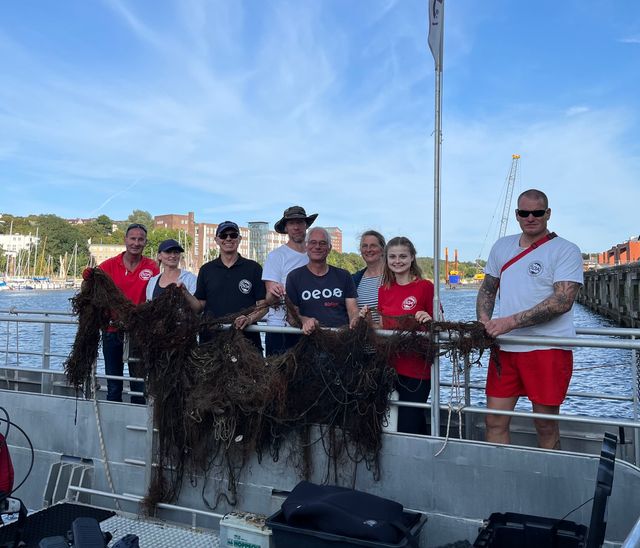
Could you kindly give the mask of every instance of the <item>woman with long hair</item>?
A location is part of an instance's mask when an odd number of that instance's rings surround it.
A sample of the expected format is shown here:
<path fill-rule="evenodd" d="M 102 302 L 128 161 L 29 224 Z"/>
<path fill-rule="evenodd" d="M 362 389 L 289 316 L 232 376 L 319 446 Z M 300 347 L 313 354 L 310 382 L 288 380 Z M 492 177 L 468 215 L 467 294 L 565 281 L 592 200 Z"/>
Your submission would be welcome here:
<path fill-rule="evenodd" d="M 362 257 L 366 264 L 366 267 L 356 272 L 352 276 L 357 289 L 357 304 L 360 309 L 366 306 L 372 311 L 372 318 L 375 323 L 379 322 L 379 316 L 377 311 L 378 303 L 378 290 L 381 284 L 384 267 L 384 257 L 385 239 L 383 235 L 374 230 L 367 230 L 361 235 L 360 242 L 360 252 Z"/>
<path fill-rule="evenodd" d="M 422 271 L 417 263 L 416 250 L 412 242 L 407 237 L 395 237 L 388 242 L 384 251 L 384 268 L 382 281 L 378 295 L 378 308 L 383 329 L 395 329 L 406 325 L 408 316 L 414 318 L 418 323 L 423 324 L 431 320 L 433 315 L 433 306 L 434 286 L 432 282 L 423 278 Z M 392 365 L 397 370 L 398 378 L 396 387 L 400 401 L 427 403 L 431 385 L 431 364 L 416 354 L 401 354 L 393 358 Z M 410 433 L 429 434 L 425 409 L 403 407 L 399 407 L 398 416 L 398 431 Z"/>

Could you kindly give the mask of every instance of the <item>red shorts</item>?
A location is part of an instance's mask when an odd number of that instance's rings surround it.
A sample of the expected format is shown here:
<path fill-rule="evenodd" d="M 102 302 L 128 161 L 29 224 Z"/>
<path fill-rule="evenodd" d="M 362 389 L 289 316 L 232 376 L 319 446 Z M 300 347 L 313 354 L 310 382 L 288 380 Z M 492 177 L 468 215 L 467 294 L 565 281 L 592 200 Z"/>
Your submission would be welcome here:
<path fill-rule="evenodd" d="M 533 403 L 551 406 L 558 406 L 563 402 L 567 392 L 573 369 L 573 355 L 571 350 L 550 349 L 525 352 L 513 352 L 499 351 L 500 375 L 492 358 L 489 364 L 486 387 L 487 396 L 502 398 L 508 398 L 520 396 L 527 396 Z"/>

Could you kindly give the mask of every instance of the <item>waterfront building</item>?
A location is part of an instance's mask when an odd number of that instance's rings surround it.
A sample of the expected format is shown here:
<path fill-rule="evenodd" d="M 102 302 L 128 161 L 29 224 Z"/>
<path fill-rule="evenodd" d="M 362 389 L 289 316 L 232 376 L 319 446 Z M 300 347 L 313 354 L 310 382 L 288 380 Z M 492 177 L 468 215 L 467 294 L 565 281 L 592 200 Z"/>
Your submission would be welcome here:
<path fill-rule="evenodd" d="M 22 252 L 27 252 L 38 245 L 40 238 L 32 235 L 33 234 L 24 235 L 17 233 L 11 234 L 0 234 L 0 245 L 5 255 L 15 257 Z"/>
<path fill-rule="evenodd" d="M 197 271 L 204 263 L 218 255 L 218 247 L 215 241 L 215 233 L 218 223 L 196 223 L 193 211 L 186 214 L 169 214 L 154 216 L 154 228 L 166 228 L 183 232 L 191 237 L 192 249 L 185 248 L 185 253 L 188 265 L 192 265 L 192 270 Z M 268 221 L 249 221 L 247 227 L 239 226 L 242 239 L 239 248 L 240 255 L 263 264 L 269 252 L 286 243 L 288 239 L 288 235 L 275 232 Z M 332 239 L 333 248 L 338 252 L 342 252 L 342 230 L 337 227 L 328 227 L 328 231 Z"/>
<path fill-rule="evenodd" d="M 94 267 L 99 265 L 107 259 L 115 256 L 125 251 L 125 245 L 112 243 L 108 244 L 98 244 L 92 243 L 90 239 L 88 242 L 88 247 L 90 255 L 89 266 Z"/>
<path fill-rule="evenodd" d="M 337 227 L 325 227 L 331 237 L 332 249 L 338 253 L 342 253 L 342 244 L 343 240 L 341 228 Z"/>
<path fill-rule="evenodd" d="M 202 265 L 218 255 L 218 247 L 215 241 L 215 233 L 218 223 L 196 223 L 194 211 L 187 214 L 169 214 L 154 216 L 154 229 L 165 228 L 178 231 L 191 237 L 191 246 L 187 245 L 185 237 L 184 241 L 180 238 L 182 244 L 185 249 L 185 258 L 188 269 L 197 272 Z M 239 227 L 242 238 L 239 248 L 240 254 L 250 258 L 250 230 L 246 227 Z"/>
<path fill-rule="evenodd" d="M 640 261 L 640 237 L 634 237 L 623 243 L 615 245 L 611 248 L 599 254 L 598 259 L 598 266 L 613 266 L 637 262 Z"/>
<path fill-rule="evenodd" d="M 250 240 L 249 257 L 261 264 L 264 264 L 268 253 L 285 244 L 288 240 L 287 234 L 280 234 L 269 228 L 269 223 L 265 221 L 253 221 L 248 223 L 250 234 Z"/>

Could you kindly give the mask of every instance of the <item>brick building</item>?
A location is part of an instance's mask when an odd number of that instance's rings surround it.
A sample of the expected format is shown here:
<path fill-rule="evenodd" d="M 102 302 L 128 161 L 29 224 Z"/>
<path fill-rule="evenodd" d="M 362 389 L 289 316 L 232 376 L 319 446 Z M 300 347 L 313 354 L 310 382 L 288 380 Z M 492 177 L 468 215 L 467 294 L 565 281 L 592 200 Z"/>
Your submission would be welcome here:
<path fill-rule="evenodd" d="M 342 253 L 342 245 L 343 241 L 342 232 L 339 227 L 325 227 L 331 237 L 332 249 L 338 253 Z"/>
<path fill-rule="evenodd" d="M 614 246 L 608 250 L 603 252 L 598 255 L 598 266 L 612 266 L 640 261 L 640 238 L 633 238 L 625 242 Z"/>

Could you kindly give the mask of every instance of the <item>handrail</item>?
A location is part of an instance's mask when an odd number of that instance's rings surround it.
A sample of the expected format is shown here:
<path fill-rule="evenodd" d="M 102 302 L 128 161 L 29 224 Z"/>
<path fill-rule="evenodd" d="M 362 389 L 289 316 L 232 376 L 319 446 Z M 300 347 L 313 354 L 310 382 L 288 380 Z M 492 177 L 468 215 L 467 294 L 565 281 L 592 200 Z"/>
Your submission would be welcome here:
<path fill-rule="evenodd" d="M 636 351 L 640 350 L 640 329 L 614 328 L 577 328 L 576 333 L 584 335 L 593 335 L 589 337 L 533 337 L 504 335 L 497 338 L 498 342 L 521 345 L 531 344 L 566 346 L 575 346 L 597 348 L 611 348 L 628 349 Z M 546 415 L 513 411 L 500 411 L 466 405 L 459 410 L 465 413 L 488 414 L 496 414 L 530 418 L 547 418 L 554 420 L 573 422 L 583 422 L 599 424 L 622 425 L 633 428 L 640 434 L 640 421 L 618 420 L 603 418 L 568 415 Z M 77 318 L 64 319 L 51 317 L 51 315 L 72 316 L 71 312 L 51 311 L 17 311 L 11 308 L 9 316 L 0 316 L 0 322 L 15 322 L 72 325 L 77 323 Z M 246 331 L 253 332 L 271 332 L 301 334 L 301 329 L 292 327 L 268 326 L 264 324 L 247 326 Z M 613 400 L 634 401 L 634 397 L 586 393 L 567 393 L 571 396 L 607 398 Z M 58 370 L 0 366 L 0 370 L 31 371 L 57 375 Z M 62 357 L 48 352 L 37 352 L 8 349 L 3 353 Z M 432 408 L 427 403 L 398 402 L 392 405 L 411 407 Z M 113 378 L 134 381 L 143 379 L 127 377 L 119 377 L 104 375 L 97 375 L 101 378 Z M 389 330 L 375 330 L 379 335 L 388 336 L 396 332 Z M 620 337 L 638 337 L 638 339 L 602 339 L 601 336 Z M 19 314 L 41 314 L 45 317 L 24 317 Z M 473 385 L 469 382 L 467 388 L 481 389 L 482 385 Z M 440 340 L 448 340 L 448 334 L 439 334 Z M 440 408 L 449 409 L 445 405 Z M 429 336 L 428 332 L 423 335 Z"/>
<path fill-rule="evenodd" d="M 607 336 L 630 337 L 640 337 L 640 328 L 628 328 L 608 327 L 602 328 L 580 327 L 575 328 L 577 335 L 594 335 Z M 38 314 L 48 316 L 57 315 L 75 317 L 73 313 L 69 311 L 53 310 L 21 310 L 13 308 L 5 309 L 0 308 L 0 314 L 9 314 L 12 316 L 6 317 L 0 316 L 0 321 L 16 321 L 16 316 L 23 314 L 34 315 Z M 299 333 L 302 331 L 293 327 L 268 326 L 261 322 L 256 325 L 250 326 L 246 329 L 254 330 L 258 327 L 257 331 L 270 332 L 295 333 Z M 393 331 L 376 330 L 384 334 L 389 333 L 393 333 Z M 511 343 L 512 339 L 504 339 L 505 342 Z M 502 337 L 512 337 L 507 335 Z M 78 323 L 76 321 L 71 323 Z"/>

